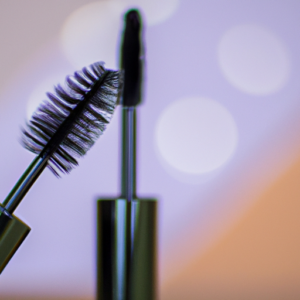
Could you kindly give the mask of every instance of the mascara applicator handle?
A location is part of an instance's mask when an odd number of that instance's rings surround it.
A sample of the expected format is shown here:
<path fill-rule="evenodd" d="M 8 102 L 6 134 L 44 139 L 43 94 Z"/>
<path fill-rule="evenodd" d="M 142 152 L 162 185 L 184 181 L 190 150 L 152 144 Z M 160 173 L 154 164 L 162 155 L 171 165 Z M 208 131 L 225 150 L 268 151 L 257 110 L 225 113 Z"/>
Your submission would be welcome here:
<path fill-rule="evenodd" d="M 20 178 L 2 204 L 0 202 L 0 275 L 10 260 L 21 245 L 29 233 L 31 228 L 21 220 L 14 215 L 13 213 L 33 184 L 47 165 L 49 156 L 42 157 L 38 155 L 29 166 Z"/>
<path fill-rule="evenodd" d="M 48 157 L 43 157 L 37 156 L 29 166 L 20 178 L 11 191 L 4 201 L 2 205 L 8 213 L 13 214 L 13 213 L 24 197 L 30 188 L 45 168 L 47 165 Z"/>
<path fill-rule="evenodd" d="M 12 214 L 22 200 L 25 195 L 47 165 L 48 157 L 37 156 L 26 170 L 2 204 L 0 204 L 0 275 L 10 260 L 21 245 L 29 233 L 31 228 L 21 220 Z"/>
<path fill-rule="evenodd" d="M 16 217 L 13 213 L 35 181 L 46 167 L 49 160 L 53 161 L 58 171 L 69 172 L 72 167 L 77 165 L 77 161 L 72 155 L 75 151 L 78 156 L 83 156 L 91 147 L 105 129 L 110 120 L 116 104 L 119 86 L 119 72 L 105 69 L 102 63 L 97 62 L 77 72 L 71 77 L 67 77 L 67 90 L 58 85 L 55 90 L 55 94 L 48 93 L 48 102 L 40 106 L 28 125 L 27 130 L 23 130 L 23 145 L 29 150 L 35 153 L 40 149 L 41 151 L 26 170 L 2 204 L 0 202 L 0 274 L 24 240 L 30 231 L 30 227 Z M 52 171 L 57 175 L 56 169 L 50 166 Z M 72 153 L 69 153 L 70 148 Z"/>
<path fill-rule="evenodd" d="M 138 11 L 133 9 L 126 13 L 125 18 L 125 26 L 121 50 L 121 69 L 124 71 L 122 99 L 122 153 L 121 192 L 121 197 L 126 199 L 130 203 L 136 196 L 136 107 L 141 101 L 143 70 L 142 24 L 140 15 Z"/>

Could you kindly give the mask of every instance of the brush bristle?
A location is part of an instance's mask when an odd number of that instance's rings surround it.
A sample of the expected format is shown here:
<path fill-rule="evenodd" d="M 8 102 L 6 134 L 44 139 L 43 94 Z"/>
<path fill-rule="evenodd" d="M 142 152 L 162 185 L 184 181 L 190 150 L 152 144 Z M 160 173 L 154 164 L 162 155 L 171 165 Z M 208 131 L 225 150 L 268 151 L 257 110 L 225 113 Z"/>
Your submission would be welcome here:
<path fill-rule="evenodd" d="M 55 94 L 47 93 L 48 99 L 40 105 L 23 131 L 23 136 L 22 141 L 25 148 L 42 157 L 49 156 L 48 166 L 53 173 L 58 176 L 62 173 L 69 173 L 74 166 L 78 165 L 76 158 L 85 155 L 94 143 L 97 138 L 101 135 L 110 121 L 117 103 L 118 94 L 120 82 L 120 73 L 116 71 L 106 70 L 102 63 L 98 62 L 86 67 L 81 70 L 66 78 L 66 87 L 62 88 L 59 84 L 55 89 Z"/>

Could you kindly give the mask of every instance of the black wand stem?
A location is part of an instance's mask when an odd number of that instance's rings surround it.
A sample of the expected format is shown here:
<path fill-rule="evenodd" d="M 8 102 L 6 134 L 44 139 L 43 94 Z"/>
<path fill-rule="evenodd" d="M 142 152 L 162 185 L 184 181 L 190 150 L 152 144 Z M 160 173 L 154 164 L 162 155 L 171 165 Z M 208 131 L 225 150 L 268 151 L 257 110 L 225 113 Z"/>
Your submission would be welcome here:
<path fill-rule="evenodd" d="M 47 156 L 45 157 L 37 156 L 29 166 L 20 178 L 2 204 L 6 211 L 12 214 L 20 203 L 33 184 L 45 168 L 46 168 L 49 157 Z"/>
<path fill-rule="evenodd" d="M 130 202 L 136 197 L 136 107 L 123 107 L 122 112 L 122 176 L 121 197 Z"/>

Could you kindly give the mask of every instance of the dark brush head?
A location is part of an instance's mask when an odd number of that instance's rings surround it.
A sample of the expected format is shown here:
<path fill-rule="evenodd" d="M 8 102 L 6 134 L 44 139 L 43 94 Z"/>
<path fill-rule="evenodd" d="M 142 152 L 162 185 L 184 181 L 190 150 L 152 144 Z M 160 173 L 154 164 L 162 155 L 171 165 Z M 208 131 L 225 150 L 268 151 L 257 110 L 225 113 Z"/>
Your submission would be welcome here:
<path fill-rule="evenodd" d="M 110 120 L 116 106 L 120 81 L 120 73 L 116 71 L 106 70 L 102 63 L 97 62 L 66 78 L 66 87 L 56 86 L 54 94 L 47 93 L 48 99 L 36 110 L 27 126 L 27 130 L 23 129 L 23 144 L 25 148 L 43 157 L 49 157 L 48 166 L 55 175 L 59 176 L 59 172 L 67 173 L 78 164 L 76 158 L 84 155 L 91 147 L 97 138 L 102 134 Z"/>
<path fill-rule="evenodd" d="M 121 50 L 121 68 L 124 72 L 124 76 L 122 100 L 122 106 L 135 106 L 139 104 L 141 100 L 142 70 L 143 65 L 142 56 L 142 36 L 141 31 L 142 29 L 141 18 L 137 10 L 131 10 L 125 14 L 125 29 L 123 34 L 123 38 Z"/>

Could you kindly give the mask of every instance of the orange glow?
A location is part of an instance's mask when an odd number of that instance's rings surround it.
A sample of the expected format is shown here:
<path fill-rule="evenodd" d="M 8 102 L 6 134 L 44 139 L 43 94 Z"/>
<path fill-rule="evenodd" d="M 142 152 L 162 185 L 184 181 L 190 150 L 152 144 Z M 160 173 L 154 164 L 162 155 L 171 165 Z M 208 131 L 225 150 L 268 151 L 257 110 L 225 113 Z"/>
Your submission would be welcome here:
<path fill-rule="evenodd" d="M 300 249 L 299 233 L 300 229 L 300 159 L 298 162 L 260 197 L 257 202 L 233 228 L 207 252 L 194 261 L 179 275 L 163 287 L 163 300 L 192 299 L 212 299 L 216 300 L 233 299 L 295 299 L 300 297 L 300 261 L 299 257 Z"/>

